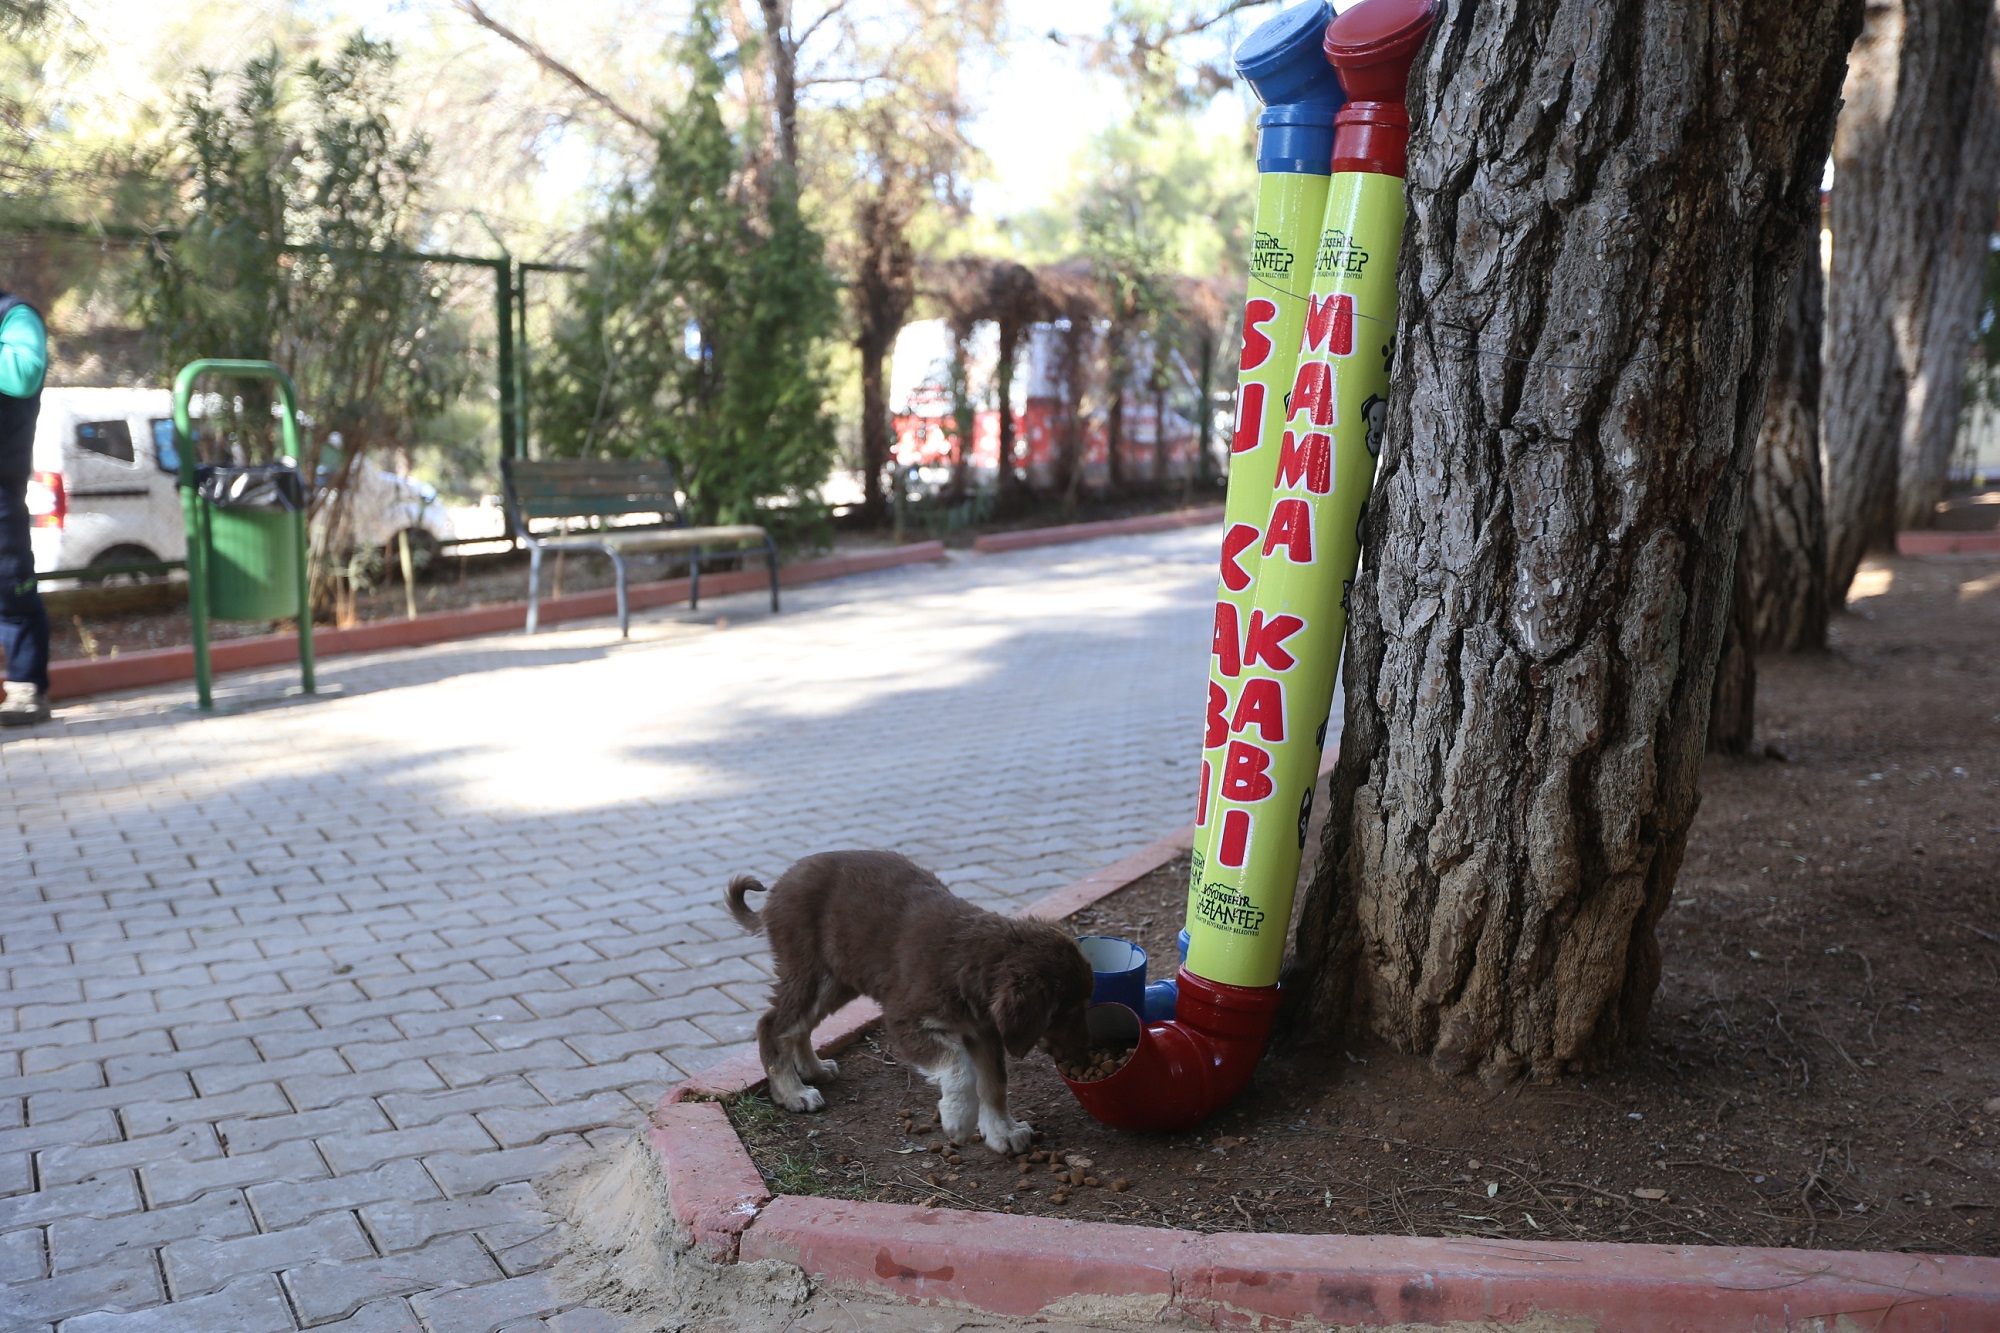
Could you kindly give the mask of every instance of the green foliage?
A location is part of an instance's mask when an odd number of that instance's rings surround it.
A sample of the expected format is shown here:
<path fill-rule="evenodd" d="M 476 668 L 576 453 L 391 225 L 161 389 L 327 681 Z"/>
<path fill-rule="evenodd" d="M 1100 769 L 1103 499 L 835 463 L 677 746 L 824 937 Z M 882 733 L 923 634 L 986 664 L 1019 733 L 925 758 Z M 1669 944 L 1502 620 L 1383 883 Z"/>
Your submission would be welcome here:
<path fill-rule="evenodd" d="M 275 49 L 253 56 L 231 75 L 202 69 L 175 106 L 173 139 L 158 167 L 182 202 L 176 227 L 153 242 L 136 302 L 168 378 L 190 359 L 219 356 L 274 360 L 290 372 L 317 433 L 308 467 L 325 435 L 338 431 L 350 462 L 383 445 L 412 442 L 418 422 L 437 415 L 470 381 L 462 334 L 446 316 L 444 283 L 425 266 L 405 257 L 421 234 L 429 149 L 421 136 L 399 136 L 392 126 L 394 49 L 356 34 L 330 60 L 310 59 L 294 71 Z M 266 388 L 238 385 L 239 414 L 230 431 L 238 454 L 257 458 L 271 449 Z"/>
<path fill-rule="evenodd" d="M 1205 114 L 1143 115 L 1096 134 L 1069 181 L 1045 210 L 1013 220 L 1016 243 L 1030 262 L 1057 262 L 1074 256 L 1079 233 L 1092 227 L 1121 226 L 1139 236 L 1165 268 L 1181 274 L 1242 279 L 1256 191 L 1253 130 L 1245 122 L 1241 136 L 1215 132 L 1215 122 L 1227 112 L 1221 105 Z"/>
<path fill-rule="evenodd" d="M 764 197 L 743 182 L 743 155 L 723 117 L 724 71 L 713 55 L 719 36 L 714 6 L 702 4 L 679 57 L 691 80 L 683 100 L 667 114 L 649 173 L 619 188 L 595 228 L 588 275 L 570 286 L 572 304 L 533 370 L 534 417 L 544 450 L 554 456 L 666 457 L 674 463 L 696 522 L 816 520 L 822 511 L 815 492 L 835 458 L 834 435 L 823 406 L 829 394 L 825 344 L 838 327 L 836 292 L 819 236 L 803 217 L 790 183 L 781 181 Z"/>

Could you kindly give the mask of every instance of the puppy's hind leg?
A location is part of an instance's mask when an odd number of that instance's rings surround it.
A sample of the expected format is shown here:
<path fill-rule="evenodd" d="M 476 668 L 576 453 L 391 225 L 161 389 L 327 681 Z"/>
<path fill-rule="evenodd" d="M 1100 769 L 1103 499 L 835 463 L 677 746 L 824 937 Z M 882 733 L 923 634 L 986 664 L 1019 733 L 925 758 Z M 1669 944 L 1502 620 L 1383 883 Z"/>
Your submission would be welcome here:
<path fill-rule="evenodd" d="M 839 1075 L 836 1061 L 819 1057 L 812 1046 L 811 1032 L 820 1022 L 856 997 L 857 992 L 830 978 L 824 978 L 814 1007 L 812 1019 L 803 1035 L 794 1045 L 794 1062 L 802 1081 L 811 1084 L 831 1083 Z"/>
<path fill-rule="evenodd" d="M 794 1112 L 813 1112 L 823 1109 L 825 1102 L 821 1092 L 805 1085 L 806 1059 L 811 1059 L 810 1036 L 823 983 L 818 979 L 806 981 L 782 975 L 774 992 L 772 1008 L 758 1021 L 759 1054 L 769 1079 L 770 1096 L 774 1103 Z"/>

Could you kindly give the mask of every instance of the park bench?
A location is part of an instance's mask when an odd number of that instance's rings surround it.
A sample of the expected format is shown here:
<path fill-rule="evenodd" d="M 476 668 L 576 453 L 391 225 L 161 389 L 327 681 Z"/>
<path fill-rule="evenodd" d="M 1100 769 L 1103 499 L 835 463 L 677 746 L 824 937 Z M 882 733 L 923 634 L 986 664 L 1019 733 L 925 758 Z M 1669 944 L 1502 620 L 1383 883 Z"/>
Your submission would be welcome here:
<path fill-rule="evenodd" d="M 749 524 L 690 526 L 681 507 L 672 467 L 664 461 L 502 459 L 503 475 L 510 514 L 530 553 L 530 581 L 526 632 L 537 630 L 540 564 L 544 551 L 597 551 L 611 558 L 615 571 L 620 637 L 630 637 L 625 555 L 644 552 L 686 551 L 689 559 L 690 608 L 698 607 L 701 563 L 710 547 L 740 548 L 762 544 L 769 573 L 772 612 L 779 610 L 777 545 L 763 527 Z M 656 522 L 628 524 L 613 521 L 648 517 Z"/>

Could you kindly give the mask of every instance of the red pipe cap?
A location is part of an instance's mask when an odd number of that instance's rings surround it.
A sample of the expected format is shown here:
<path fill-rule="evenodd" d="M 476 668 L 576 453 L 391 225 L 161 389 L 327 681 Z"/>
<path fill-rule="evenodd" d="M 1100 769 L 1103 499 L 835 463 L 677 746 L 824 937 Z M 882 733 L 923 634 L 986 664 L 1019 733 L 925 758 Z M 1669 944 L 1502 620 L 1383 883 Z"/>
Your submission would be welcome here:
<path fill-rule="evenodd" d="M 1350 100 L 1400 103 L 1405 99 L 1409 70 L 1434 20 L 1434 0 L 1365 0 L 1329 22 L 1322 47 Z"/>

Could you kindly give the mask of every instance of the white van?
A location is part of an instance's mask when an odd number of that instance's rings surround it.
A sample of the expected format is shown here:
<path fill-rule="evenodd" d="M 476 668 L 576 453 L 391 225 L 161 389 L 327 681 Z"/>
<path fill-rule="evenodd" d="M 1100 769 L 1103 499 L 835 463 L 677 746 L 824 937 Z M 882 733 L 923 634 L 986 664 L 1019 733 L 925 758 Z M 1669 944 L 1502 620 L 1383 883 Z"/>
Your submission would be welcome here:
<path fill-rule="evenodd" d="M 36 568 L 44 572 L 185 559 L 185 539 L 172 428 L 172 394 L 165 390 L 118 388 L 50 388 L 44 391 L 35 436 L 33 470 L 27 495 Z M 356 526 L 365 545 L 383 546 L 405 529 L 427 547 L 453 538 L 450 520 L 430 487 L 369 467 L 357 492 Z"/>

